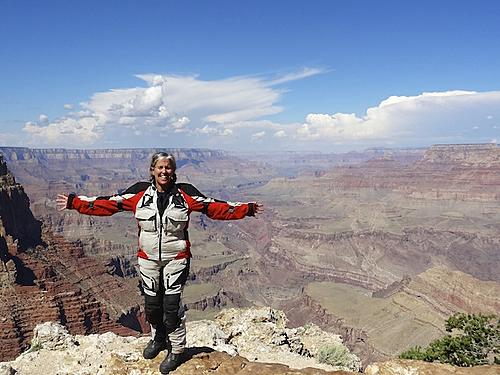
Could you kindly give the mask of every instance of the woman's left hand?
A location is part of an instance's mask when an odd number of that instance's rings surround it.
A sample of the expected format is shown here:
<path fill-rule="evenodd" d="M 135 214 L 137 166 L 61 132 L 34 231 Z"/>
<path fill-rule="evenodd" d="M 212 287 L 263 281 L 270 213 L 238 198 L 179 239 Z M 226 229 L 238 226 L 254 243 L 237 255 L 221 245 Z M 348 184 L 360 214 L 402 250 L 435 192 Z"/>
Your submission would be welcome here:
<path fill-rule="evenodd" d="M 253 203 L 254 205 L 254 211 L 255 217 L 257 214 L 261 214 L 264 210 L 264 206 L 260 203 L 255 202 Z"/>

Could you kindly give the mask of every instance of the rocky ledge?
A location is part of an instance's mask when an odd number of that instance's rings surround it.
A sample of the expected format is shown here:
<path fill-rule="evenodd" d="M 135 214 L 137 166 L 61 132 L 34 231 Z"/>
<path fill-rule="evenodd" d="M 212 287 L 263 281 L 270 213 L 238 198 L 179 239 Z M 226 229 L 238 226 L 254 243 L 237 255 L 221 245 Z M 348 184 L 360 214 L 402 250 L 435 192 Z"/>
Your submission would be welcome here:
<path fill-rule="evenodd" d="M 330 374 L 345 375 L 359 373 L 359 358 L 345 351 L 343 368 L 318 363 L 317 358 L 319 350 L 326 345 L 342 350 L 345 349 L 339 336 L 321 331 L 317 326 L 310 325 L 293 329 L 286 328 L 286 317 L 282 312 L 266 308 L 254 309 L 230 309 L 221 312 L 214 321 L 200 321 L 188 323 L 188 348 L 184 354 L 183 364 L 171 374 L 177 375 L 200 374 L 217 374 L 221 375 L 244 374 L 275 375 L 284 374 Z M 46 322 L 36 327 L 30 350 L 22 354 L 14 361 L 0 363 L 0 375 L 56 374 L 63 375 L 117 374 L 148 375 L 159 374 L 158 370 L 162 355 L 153 360 L 143 360 L 141 353 L 149 338 L 121 337 L 112 333 L 71 336 L 64 327 L 56 323 Z M 426 374 L 485 375 L 500 374 L 500 366 L 486 366 L 471 368 L 458 368 L 445 365 L 403 360 L 394 360 L 370 365 L 364 370 L 367 375 L 422 375 Z"/>

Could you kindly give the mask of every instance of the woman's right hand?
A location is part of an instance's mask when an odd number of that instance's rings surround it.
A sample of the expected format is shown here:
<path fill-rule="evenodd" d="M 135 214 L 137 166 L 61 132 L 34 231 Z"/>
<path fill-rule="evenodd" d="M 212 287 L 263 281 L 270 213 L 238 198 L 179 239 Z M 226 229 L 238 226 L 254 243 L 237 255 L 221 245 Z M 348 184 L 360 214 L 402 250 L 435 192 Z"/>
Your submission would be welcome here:
<path fill-rule="evenodd" d="M 58 194 L 57 199 L 56 197 L 56 202 L 58 210 L 61 211 L 67 208 L 68 198 L 68 196 L 63 194 Z"/>

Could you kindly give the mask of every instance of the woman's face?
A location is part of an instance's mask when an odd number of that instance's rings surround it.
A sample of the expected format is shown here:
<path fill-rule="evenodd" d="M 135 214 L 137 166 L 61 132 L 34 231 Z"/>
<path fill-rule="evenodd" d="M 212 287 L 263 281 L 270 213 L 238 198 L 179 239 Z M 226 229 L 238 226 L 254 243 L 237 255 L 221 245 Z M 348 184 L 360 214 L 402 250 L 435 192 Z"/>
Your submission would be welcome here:
<path fill-rule="evenodd" d="M 161 192 L 166 191 L 166 189 L 171 180 L 174 173 L 175 172 L 171 165 L 170 160 L 162 158 L 157 161 L 153 170 L 152 173 L 154 177 L 155 183 L 156 188 Z"/>

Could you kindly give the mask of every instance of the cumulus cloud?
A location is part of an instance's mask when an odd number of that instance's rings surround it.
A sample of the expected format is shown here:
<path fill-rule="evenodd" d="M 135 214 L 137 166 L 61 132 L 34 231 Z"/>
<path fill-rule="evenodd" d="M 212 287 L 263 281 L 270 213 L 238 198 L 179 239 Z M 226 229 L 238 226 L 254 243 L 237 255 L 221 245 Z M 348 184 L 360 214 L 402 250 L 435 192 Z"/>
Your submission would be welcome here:
<path fill-rule="evenodd" d="M 264 137 L 266 133 L 265 131 L 260 131 L 262 132 L 253 133 L 251 137 L 252 141 L 258 141 L 264 138 Z"/>
<path fill-rule="evenodd" d="M 141 86 L 109 90 L 96 93 L 76 109 L 65 103 L 64 108 L 70 110 L 65 116 L 52 120 L 42 113 L 36 121 L 26 123 L 23 129 L 29 136 L 31 145 L 44 146 L 73 146 L 86 147 L 105 142 L 120 142 L 128 139 L 136 147 L 144 146 L 144 139 L 154 144 L 157 135 L 168 138 L 174 144 L 183 139 L 185 145 L 200 146 L 228 145 L 244 140 L 259 141 L 258 145 L 274 147 L 272 142 L 293 147 L 302 145 L 306 148 L 328 147 L 332 144 L 359 144 L 368 145 L 425 144 L 441 142 L 487 142 L 498 137 L 498 125 L 496 119 L 500 118 L 500 91 L 487 92 L 461 91 L 430 92 L 412 96 L 390 96 L 373 107 L 367 108 L 364 114 L 338 112 L 310 113 L 304 118 L 292 123 L 278 123 L 267 118 L 285 110 L 279 103 L 285 91 L 280 85 L 324 73 L 323 69 L 307 68 L 279 76 L 240 76 L 217 80 L 203 80 L 194 75 L 174 75 L 142 74 L 137 76 L 141 81 Z M 212 138 L 211 143 L 205 141 Z"/>
<path fill-rule="evenodd" d="M 226 128 L 227 129 L 223 129 L 220 134 L 222 136 L 227 136 L 225 137 L 233 135 L 233 130 Z"/>
<path fill-rule="evenodd" d="M 254 140 L 253 134 L 264 131 L 287 146 L 331 150 L 331 145 L 353 145 L 360 145 L 367 147 L 384 145 L 388 146 L 442 143 L 488 142 L 493 138 L 498 138 L 496 131 L 499 127 L 491 124 L 491 119 L 496 118 L 500 115 L 500 91 L 488 92 L 457 91 L 424 93 L 413 96 L 392 96 L 383 100 L 376 106 L 367 109 L 364 115 L 358 115 L 354 113 L 309 113 L 302 123 L 277 124 L 268 120 L 238 122 L 228 125 L 233 128 L 254 130 L 249 136 Z"/>
<path fill-rule="evenodd" d="M 284 130 L 280 130 L 274 133 L 274 137 L 279 138 L 285 138 L 287 136 L 285 131 Z"/>
<path fill-rule="evenodd" d="M 492 135 L 481 134 L 481 127 L 477 124 L 490 116 L 494 117 L 500 115 L 500 91 L 482 93 L 470 91 L 427 92 L 416 96 L 392 96 L 382 101 L 378 106 L 369 108 L 364 116 L 359 116 L 353 113 L 344 113 L 326 114 L 312 113 L 306 116 L 305 122 L 296 129 L 296 137 L 303 140 L 357 141 L 362 140 L 399 142 L 398 141 L 426 139 L 431 142 L 446 141 L 458 142 L 467 138 L 467 134 L 474 130 L 476 135 L 488 138 Z"/>
<path fill-rule="evenodd" d="M 202 128 L 198 128 L 194 131 L 197 133 L 205 135 L 220 136 L 226 137 L 232 135 L 233 131 L 230 129 L 225 129 L 206 125 Z"/>
<path fill-rule="evenodd" d="M 68 114 L 51 122 L 41 117 L 38 122 L 28 122 L 23 129 L 31 136 L 32 143 L 51 145 L 88 145 L 98 141 L 109 128 L 116 132 L 116 125 L 135 134 L 146 134 L 156 129 L 178 133 L 206 134 L 226 136 L 234 135 L 234 129 L 227 125 L 250 122 L 260 118 L 281 112 L 283 108 L 277 104 L 281 98 L 283 91 L 275 86 L 295 80 L 301 79 L 325 72 L 321 69 L 307 68 L 299 71 L 272 78 L 260 76 L 242 76 L 210 81 L 200 79 L 196 76 L 186 76 L 147 74 L 136 75 L 147 87 L 138 87 L 117 89 L 96 93 L 87 101 L 80 104 L 80 110 Z M 63 108 L 72 109 L 71 105 L 65 104 Z"/>
<path fill-rule="evenodd" d="M 187 126 L 190 122 L 190 120 L 188 117 L 184 116 L 182 117 L 171 121 L 170 126 L 174 131 L 179 133 L 189 131 L 187 130 Z"/>
<path fill-rule="evenodd" d="M 48 116 L 44 114 L 41 114 L 39 117 L 39 123 L 44 124 L 48 123 Z"/>
<path fill-rule="evenodd" d="M 203 128 L 199 128 L 196 130 L 198 133 L 205 134 L 215 134 L 217 133 L 217 129 L 214 128 L 207 125 L 206 124 Z"/>
<path fill-rule="evenodd" d="M 84 145 L 89 145 L 99 138 L 101 131 L 97 121 L 94 117 L 82 117 L 76 118 L 63 118 L 57 121 L 44 126 L 30 122 L 26 123 L 23 130 L 29 134 L 31 139 L 31 143 L 35 145 L 57 145 L 61 144 Z"/>

